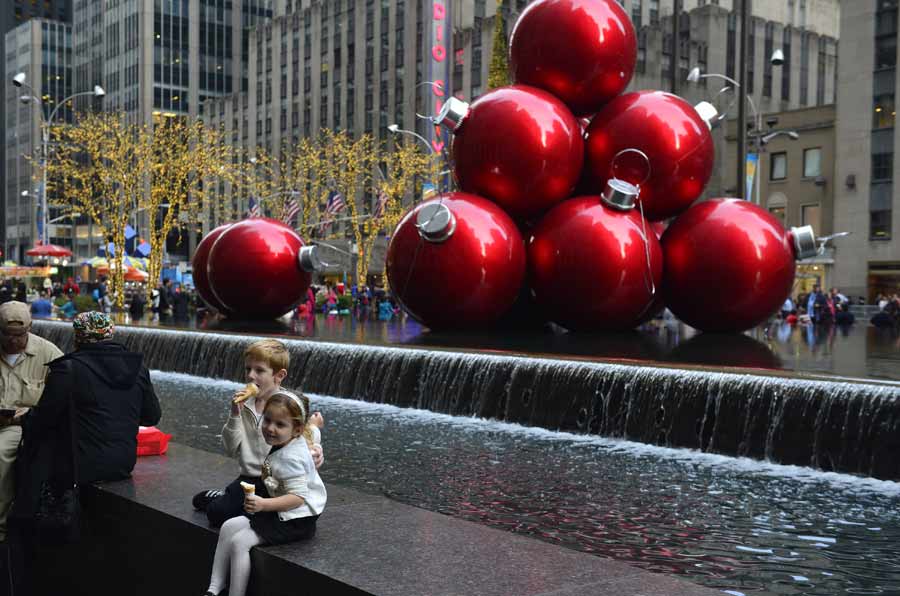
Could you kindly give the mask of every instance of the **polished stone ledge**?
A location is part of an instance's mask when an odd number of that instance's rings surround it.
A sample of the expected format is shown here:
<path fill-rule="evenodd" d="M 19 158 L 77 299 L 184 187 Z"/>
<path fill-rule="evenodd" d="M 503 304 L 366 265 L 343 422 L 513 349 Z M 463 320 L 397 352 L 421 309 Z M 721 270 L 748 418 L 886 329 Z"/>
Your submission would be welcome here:
<path fill-rule="evenodd" d="M 721 593 L 681 579 L 652 573 L 621 563 L 395 502 L 383 497 L 352 490 L 329 481 L 327 463 L 322 473 L 329 490 L 328 506 L 319 521 L 317 535 L 308 542 L 254 549 L 250 594 L 257 596 L 286 596 L 301 593 L 395 596 L 446 596 L 464 594 L 484 596 L 708 596 Z M 199 595 L 205 591 L 217 534 L 191 506 L 191 496 L 203 488 L 222 487 L 235 476 L 235 463 L 225 457 L 172 443 L 166 456 L 139 458 L 131 480 L 97 485 L 86 493 L 86 515 L 90 527 L 85 542 L 56 560 L 68 562 L 50 570 L 44 581 L 58 588 L 64 584 L 70 594 Z"/>

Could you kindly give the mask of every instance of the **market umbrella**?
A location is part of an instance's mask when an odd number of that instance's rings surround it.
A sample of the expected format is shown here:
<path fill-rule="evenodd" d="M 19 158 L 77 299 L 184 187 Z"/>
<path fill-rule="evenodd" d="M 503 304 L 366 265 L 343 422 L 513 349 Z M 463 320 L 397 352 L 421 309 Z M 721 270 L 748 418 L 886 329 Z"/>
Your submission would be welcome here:
<path fill-rule="evenodd" d="M 124 275 L 124 279 L 127 281 L 143 282 L 147 280 L 149 276 L 148 274 L 139 270 L 135 268 L 129 268 Z"/>
<path fill-rule="evenodd" d="M 107 259 L 99 256 L 96 256 L 89 259 L 82 261 L 82 265 L 87 265 L 95 268 L 100 267 L 108 267 L 109 263 Z"/>
<path fill-rule="evenodd" d="M 34 257 L 48 258 L 53 257 L 71 257 L 73 253 L 68 249 L 64 247 L 52 244 L 43 244 L 26 251 L 26 255 Z"/>

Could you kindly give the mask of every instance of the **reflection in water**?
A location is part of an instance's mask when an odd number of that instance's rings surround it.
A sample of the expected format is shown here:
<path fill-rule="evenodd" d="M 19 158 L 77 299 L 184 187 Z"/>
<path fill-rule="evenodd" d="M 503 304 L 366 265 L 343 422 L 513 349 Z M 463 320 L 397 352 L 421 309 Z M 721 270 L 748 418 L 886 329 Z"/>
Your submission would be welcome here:
<path fill-rule="evenodd" d="M 513 426 L 313 395 L 313 405 L 325 414 L 324 443 L 328 459 L 322 471 L 323 480 L 381 493 L 402 502 L 633 564 L 655 572 L 683 575 L 698 584 L 748 595 L 900 594 L 900 484 L 604 439 Z M 239 384 L 166 373 L 154 373 L 153 378 L 163 406 L 162 429 L 175 435 L 178 442 L 221 453 L 219 433 L 227 413 L 229 397 Z"/>
<path fill-rule="evenodd" d="M 674 320 L 656 321 L 632 332 L 597 334 L 568 333 L 553 325 L 523 325 L 520 331 L 512 321 L 502 328 L 480 332 L 432 332 L 405 315 L 385 322 L 355 315 L 329 316 L 319 314 L 311 318 L 268 321 L 235 321 L 215 318 L 181 321 L 143 319 L 139 325 L 288 336 L 327 341 L 380 345 L 397 345 L 534 354 L 607 360 L 645 361 L 652 364 L 694 365 L 718 368 L 757 368 L 848 377 L 900 381 L 900 335 L 891 329 L 880 329 L 860 323 L 848 327 L 826 326 L 790 326 L 777 323 L 742 334 L 700 334 Z M 123 314 L 118 323 L 131 323 Z"/>

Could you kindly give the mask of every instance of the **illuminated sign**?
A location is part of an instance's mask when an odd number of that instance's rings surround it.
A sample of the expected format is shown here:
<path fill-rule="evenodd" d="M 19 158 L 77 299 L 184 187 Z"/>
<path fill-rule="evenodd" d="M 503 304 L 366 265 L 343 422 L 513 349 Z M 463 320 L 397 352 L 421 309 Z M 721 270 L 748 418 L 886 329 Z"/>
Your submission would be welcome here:
<path fill-rule="evenodd" d="M 429 32 L 431 40 L 430 45 L 431 60 L 429 61 L 428 80 L 434 83 L 431 87 L 432 91 L 433 114 L 438 114 L 442 107 L 444 99 L 450 86 L 451 64 L 449 57 L 449 49 L 451 38 L 451 31 L 450 0 L 433 0 L 431 24 Z M 449 131 L 445 131 L 436 124 L 428 129 L 428 139 L 436 153 L 442 150 L 449 139 Z"/>

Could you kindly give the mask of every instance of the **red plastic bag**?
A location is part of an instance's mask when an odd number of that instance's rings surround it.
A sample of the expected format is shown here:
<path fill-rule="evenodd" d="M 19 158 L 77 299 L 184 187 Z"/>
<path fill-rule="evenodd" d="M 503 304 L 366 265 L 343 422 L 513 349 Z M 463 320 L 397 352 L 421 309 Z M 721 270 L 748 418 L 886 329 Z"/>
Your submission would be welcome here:
<path fill-rule="evenodd" d="M 164 433 L 154 426 L 146 427 L 140 425 L 137 437 L 137 455 L 141 456 L 160 455 L 165 453 L 168 447 L 168 443 L 172 435 Z"/>

